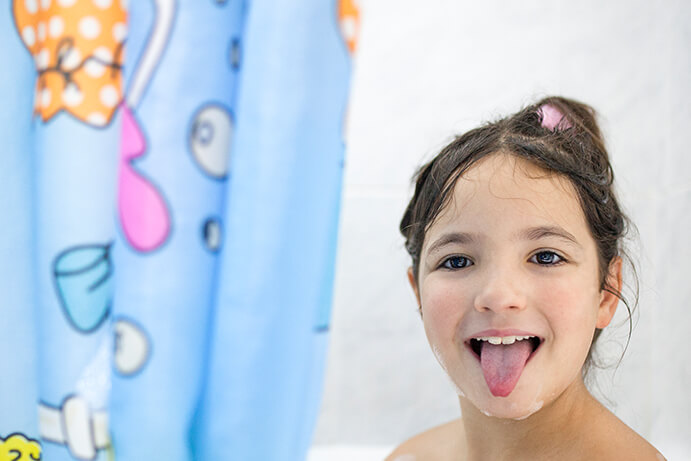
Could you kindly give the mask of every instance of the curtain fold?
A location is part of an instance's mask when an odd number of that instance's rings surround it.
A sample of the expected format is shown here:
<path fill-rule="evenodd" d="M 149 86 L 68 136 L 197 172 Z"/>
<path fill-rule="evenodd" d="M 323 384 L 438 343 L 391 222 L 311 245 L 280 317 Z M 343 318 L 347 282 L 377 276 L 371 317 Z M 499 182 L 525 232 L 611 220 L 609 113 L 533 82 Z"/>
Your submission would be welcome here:
<path fill-rule="evenodd" d="M 248 14 L 244 46 L 243 73 L 239 89 L 237 132 L 232 155 L 232 174 L 225 211 L 228 240 L 221 258 L 216 318 L 213 329 L 208 386 L 201 415 L 200 459 L 220 458 L 259 459 L 299 459 L 308 446 L 316 408 L 308 403 L 320 400 L 321 357 L 315 356 L 315 350 L 323 350 L 331 298 L 337 218 L 343 162 L 341 145 L 348 70 L 347 50 L 338 30 L 336 4 L 316 0 L 279 8 L 268 2 L 253 2 Z M 257 433 L 271 438 L 274 443 L 258 443 Z"/>
<path fill-rule="evenodd" d="M 0 353 L 2 357 L 2 372 L 0 376 L 0 439 L 14 433 L 37 435 L 36 406 L 38 391 L 37 359 L 38 335 L 36 326 L 35 291 L 33 284 L 34 260 L 33 234 L 34 230 L 34 198 L 33 175 L 34 147 L 31 141 L 32 128 L 31 109 L 34 91 L 33 86 L 21 83 L 33 81 L 35 73 L 30 55 L 18 46 L 18 40 L 9 9 L 4 7 L 0 12 L 0 63 L 8 63 L 0 66 L 0 99 L 5 109 L 0 109 L 0 132 L 2 136 L 3 148 L 0 154 L 0 213 L 3 229 L 0 241 L 0 307 Z M 22 107 L 29 108 L 23 111 L 9 110 Z"/>
<path fill-rule="evenodd" d="M 299 460 L 306 456 L 319 407 L 328 330 L 343 162 L 343 132 L 351 54 L 355 47 L 358 13 L 352 1 L 303 0 L 299 2 L 155 0 L 128 3 L 121 0 L 13 0 L 0 14 L 1 57 L 5 67 L 0 70 L 0 129 L 7 152 L 0 157 L 1 214 L 9 220 L 3 231 L 0 289 L 11 294 L 0 301 L 0 343 L 9 353 L 13 379 L 0 380 L 0 457 L 11 450 L 52 460 L 209 459 Z"/>
<path fill-rule="evenodd" d="M 179 460 L 190 459 L 189 430 L 205 377 L 204 371 L 209 323 L 215 296 L 217 262 L 223 248 L 222 235 L 224 223 L 222 205 L 230 177 L 229 150 L 235 131 L 235 89 L 240 68 L 232 62 L 233 44 L 240 41 L 245 6 L 239 0 L 225 4 L 156 0 L 155 2 L 130 2 L 130 35 L 127 52 L 133 63 L 126 66 L 127 87 L 122 108 L 123 118 L 118 207 L 118 232 L 113 250 L 113 263 L 118 269 L 113 317 L 115 332 L 122 344 L 117 344 L 113 378 L 111 424 L 116 457 Z M 129 358 L 118 362 L 118 349 Z"/>

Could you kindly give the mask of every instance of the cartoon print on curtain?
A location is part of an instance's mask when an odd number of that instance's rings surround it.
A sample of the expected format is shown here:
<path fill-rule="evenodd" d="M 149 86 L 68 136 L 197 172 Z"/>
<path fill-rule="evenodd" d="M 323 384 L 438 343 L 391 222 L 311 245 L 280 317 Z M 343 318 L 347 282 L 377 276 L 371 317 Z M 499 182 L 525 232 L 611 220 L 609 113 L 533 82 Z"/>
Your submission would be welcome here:
<path fill-rule="evenodd" d="M 132 80 L 121 105 L 122 117 L 122 128 L 118 182 L 118 207 L 121 226 L 125 239 L 134 250 L 143 253 L 151 252 L 161 247 L 170 235 L 171 219 L 168 205 L 159 189 L 135 167 L 134 162 L 147 152 L 147 142 L 141 125 L 136 118 L 135 111 L 140 102 L 162 56 L 167 46 L 176 10 L 175 0 L 154 0 L 156 8 L 155 21 L 141 57 L 137 63 Z M 114 370 L 120 375 L 126 377 L 133 377 L 143 369 L 151 354 L 151 343 L 150 336 L 137 320 L 119 314 L 114 320 L 115 346 L 113 361 Z"/>
<path fill-rule="evenodd" d="M 360 9 L 358 4 L 358 0 L 340 0 L 338 7 L 338 18 L 342 34 L 350 53 L 354 54 L 357 48 L 360 28 Z"/>
<path fill-rule="evenodd" d="M 126 34 L 126 11 L 119 2 L 96 2 L 85 0 L 47 2 L 35 0 L 13 0 L 13 13 L 15 24 L 22 40 L 34 59 L 38 76 L 36 84 L 35 111 L 45 123 L 61 111 L 65 111 L 80 121 L 94 127 L 103 127 L 110 123 L 122 96 L 122 67 Z"/>
<path fill-rule="evenodd" d="M 113 363 L 115 370 L 122 376 L 130 377 L 135 375 L 143 369 L 150 356 L 151 342 L 147 333 L 135 320 L 122 316 L 118 316 L 114 319 L 115 349 Z"/>
<path fill-rule="evenodd" d="M 39 442 L 28 438 L 24 434 L 18 433 L 13 433 L 4 438 L 0 437 L 0 461 L 36 461 L 41 460 L 41 447 Z"/>
<path fill-rule="evenodd" d="M 71 455 L 77 459 L 88 460 L 95 460 L 98 450 L 109 450 L 111 447 L 108 429 L 108 416 L 106 410 L 92 410 L 85 398 L 76 395 L 68 395 L 63 401 L 60 408 L 44 403 L 39 406 L 39 419 L 41 423 L 41 438 L 46 441 L 67 446 Z"/>
<path fill-rule="evenodd" d="M 145 53 L 138 65 L 138 72 L 122 104 L 122 67 L 124 59 L 124 45 L 127 33 L 126 12 L 120 1 L 71 0 L 54 2 L 15 0 L 13 11 L 16 25 L 24 43 L 34 58 L 38 74 L 35 104 L 35 111 L 46 123 L 60 111 L 66 111 L 82 122 L 94 127 L 103 127 L 110 123 L 117 108 L 121 106 L 123 119 L 119 193 L 119 207 L 121 223 L 129 244 L 138 251 L 147 252 L 155 250 L 164 243 L 170 233 L 170 218 L 168 208 L 160 190 L 134 167 L 133 162 L 146 153 L 146 140 L 134 112 L 164 50 L 174 14 L 174 0 L 157 0 L 158 19 Z"/>
<path fill-rule="evenodd" d="M 68 248 L 55 258 L 54 267 L 54 279 L 60 302 L 69 321 L 77 330 L 83 333 L 89 333 L 98 329 L 108 316 L 111 308 L 113 292 L 112 281 L 112 264 L 110 256 L 110 244 L 104 245 L 85 245 Z"/>
<path fill-rule="evenodd" d="M 209 178 L 220 181 L 226 180 L 228 176 L 229 152 L 234 131 L 234 123 L 232 111 L 220 103 L 215 101 L 206 103 L 199 107 L 193 116 L 188 137 L 188 147 L 196 165 Z M 221 216 L 209 216 L 203 223 L 201 233 L 204 246 L 210 252 L 217 253 L 221 247 L 223 231 Z M 235 70 L 235 57 L 239 52 L 239 40 L 234 39 L 231 51 L 231 65 Z"/>
<path fill-rule="evenodd" d="M 33 57 L 38 75 L 36 84 L 35 111 L 45 123 L 61 111 L 65 111 L 80 121 L 93 127 L 104 127 L 111 121 L 117 108 L 121 107 L 123 112 L 119 194 L 118 201 L 122 228 L 131 246 L 141 252 L 153 251 L 165 242 L 170 232 L 170 213 L 160 190 L 133 167 L 133 161 L 146 153 L 146 140 L 133 112 L 147 85 L 164 49 L 174 13 L 174 2 L 170 0 L 157 0 L 158 20 L 145 53 L 139 64 L 139 70 L 122 104 L 122 68 L 124 57 L 124 45 L 127 33 L 126 12 L 121 2 L 95 2 L 91 0 L 79 0 L 55 2 L 15 0 L 13 4 L 13 15 L 16 27 L 26 47 Z M 55 261 L 55 278 L 61 301 L 72 324 L 84 333 L 97 328 L 100 322 L 88 327 L 78 325 L 72 306 L 81 304 L 80 314 L 103 320 L 107 317 L 109 299 L 92 308 L 87 304 L 68 303 L 62 288 L 65 280 L 63 266 L 73 261 L 83 259 L 88 251 L 82 245 L 64 251 Z M 91 266 L 86 260 L 84 269 L 70 267 L 69 272 L 86 270 Z M 106 286 L 99 289 L 102 293 L 108 291 Z M 108 244 L 90 246 L 107 248 Z M 89 287 L 87 291 L 91 293 L 97 287 Z M 108 251 L 104 251 L 107 262 Z"/>
<path fill-rule="evenodd" d="M 37 74 L 34 112 L 46 123 L 61 111 L 65 111 L 80 121 L 93 127 L 103 127 L 111 121 L 121 97 L 122 87 L 122 66 L 126 33 L 126 10 L 117 2 L 107 6 L 98 6 L 90 1 L 56 3 L 14 0 L 13 13 L 15 25 L 25 46 L 34 58 Z M 56 258 L 54 265 L 56 288 L 68 319 L 79 331 L 88 332 L 98 328 L 109 312 L 111 292 L 108 287 L 111 269 L 107 245 L 85 245 L 67 249 Z M 105 270 L 94 283 L 85 285 L 95 272 Z"/>
<path fill-rule="evenodd" d="M 144 133 L 135 116 L 135 111 L 155 71 L 157 65 L 167 45 L 176 9 L 175 0 L 155 0 L 156 10 L 155 23 L 143 54 L 136 66 L 135 73 L 122 105 L 122 133 L 120 167 L 118 191 L 118 202 L 120 221 L 127 242 L 136 250 L 142 252 L 154 251 L 165 243 L 169 235 L 171 223 L 170 213 L 162 193 L 152 182 L 136 169 L 133 163 L 144 155 L 147 149 Z"/>
<path fill-rule="evenodd" d="M 204 401 L 195 425 L 194 454 L 198 459 L 305 459 L 318 410 L 329 322 L 340 192 L 344 164 L 342 134 L 351 53 L 357 41 L 344 39 L 343 19 L 354 21 L 356 15 L 347 9 L 354 2 L 304 0 L 295 5 L 252 2 L 245 27 L 240 86 L 237 109 L 237 129 L 232 152 L 232 179 L 229 183 L 224 216 L 226 239 L 220 256 L 218 289 Z"/>
<path fill-rule="evenodd" d="M 189 139 L 189 147 L 198 166 L 205 174 L 214 179 L 221 180 L 226 179 L 229 159 L 228 148 L 232 143 L 233 121 L 230 110 L 217 103 L 213 102 L 202 105 L 193 116 Z"/>
<path fill-rule="evenodd" d="M 160 171 L 143 162 L 141 169 L 137 164 L 149 153 L 163 151 L 147 110 L 155 105 L 140 104 L 169 44 L 178 6 L 202 9 L 202 2 L 180 5 L 174 0 L 148 0 L 154 6 L 153 25 L 137 61 L 128 64 L 128 87 L 124 89 L 123 67 L 128 26 L 123 0 L 12 0 L 12 16 L 18 35 L 33 58 L 37 74 L 34 107 L 34 124 L 39 144 L 44 133 L 50 144 L 58 137 L 58 153 L 87 145 L 84 139 L 69 138 L 74 127 L 89 134 L 118 131 L 121 142 L 117 165 L 117 211 L 119 232 L 114 232 L 116 243 L 103 236 L 70 240 L 72 234 L 51 240 L 42 254 L 51 256 L 47 265 L 43 260 L 39 272 L 50 273 L 54 305 L 48 301 L 41 301 L 41 307 L 48 307 L 66 322 L 43 321 L 46 331 L 63 333 L 63 326 L 77 340 L 72 348 L 59 353 L 66 358 L 83 344 L 96 344 L 78 341 L 103 337 L 107 326 L 113 326 L 113 345 L 98 341 L 98 349 L 82 355 L 88 359 L 78 365 L 79 378 L 101 379 L 89 367 L 112 359 L 111 377 L 124 387 L 123 382 L 140 385 L 160 363 L 161 354 L 152 359 L 152 349 L 163 351 L 155 324 L 143 312 L 142 305 L 134 301 L 112 310 L 115 282 L 113 274 L 123 262 L 111 253 L 128 253 L 127 262 L 159 261 L 170 253 L 172 228 L 171 209 L 182 215 L 175 193 Z M 230 176 L 228 151 L 235 134 L 235 79 L 220 83 L 216 93 L 186 96 L 194 105 L 184 111 L 186 130 L 178 130 L 197 179 L 214 187 L 220 198 L 198 215 L 193 215 L 196 241 L 204 250 L 204 262 L 214 269 L 220 251 L 228 210 L 223 208 L 225 183 Z M 108 421 L 115 411 L 91 403 L 71 377 L 65 380 L 68 384 L 50 388 L 49 398 L 42 389 L 39 407 L 40 433 L 50 457 L 99 460 L 113 456 Z M 354 0 L 329 2 L 330 15 L 314 28 L 320 31 L 329 28 L 330 45 L 334 45 L 339 81 L 335 84 L 327 83 L 320 91 L 335 95 L 334 101 L 328 101 L 328 131 L 297 127 L 284 133 L 295 142 L 311 146 L 312 135 L 320 146 L 309 154 L 323 160 L 335 171 L 343 166 L 337 131 L 330 128 L 340 121 L 342 90 L 347 82 L 347 74 L 340 71 L 347 50 L 351 54 L 356 50 L 359 15 Z M 230 32 L 223 40 L 222 53 L 208 56 L 214 59 L 221 57 L 232 72 L 238 72 L 243 57 L 240 42 L 244 37 L 242 26 L 232 31 L 222 24 L 214 36 Z M 80 203 L 59 202 L 76 208 L 58 224 L 80 231 L 103 217 L 104 213 L 81 215 Z M 335 244 L 335 236 L 328 233 L 337 221 L 338 203 L 324 205 L 325 220 L 332 219 L 322 235 L 330 235 L 323 241 Z M 330 291 L 332 274 L 327 267 L 316 276 L 302 277 L 326 292 Z M 328 330 L 329 302 L 321 302 L 319 308 L 322 312 L 317 333 Z M 303 72 L 319 80 L 318 73 L 331 66 L 324 65 L 320 54 L 313 54 L 315 69 Z M 0 453 L 18 440 L 20 433 L 0 442 Z M 27 438 L 25 455 L 37 460 L 36 452 Z M 331 197 L 341 184 L 324 180 Z M 52 367 L 53 375 L 62 379 L 63 362 Z M 313 326 L 315 309 L 305 309 L 308 325 Z M 208 1 L 221 8 L 235 6 L 234 2 Z M 43 342 L 43 354 L 55 344 L 52 338 Z M 96 142 L 90 147 L 94 157 L 103 152 Z M 313 113 L 320 113 L 323 99 L 317 98 Z M 179 241 L 189 241 L 188 234 L 176 231 Z M 310 360 L 310 348 L 306 355 L 296 354 L 295 358 Z M 61 180 L 72 178 L 71 171 L 66 169 Z M 279 98 L 266 104 L 280 105 L 286 102 Z M 54 164 L 49 163 L 44 172 L 49 176 Z M 74 187 L 83 196 L 89 188 Z M 295 113 L 301 113 L 300 101 L 296 101 Z M 52 146 L 39 154 L 54 154 Z M 83 152 L 71 159 L 81 162 Z M 343 42 L 339 41 L 338 30 L 344 34 Z M 65 140 L 55 135 L 67 132 Z M 316 402 L 311 391 L 305 393 Z M 325 177 L 317 170 L 316 178 Z M 45 185 L 44 191 L 56 190 Z M 203 203 L 210 203 L 208 193 Z M 54 230 L 40 230 L 46 235 Z"/>
<path fill-rule="evenodd" d="M 22 42 L 33 58 L 36 71 L 34 113 L 43 124 L 49 123 L 60 113 L 68 114 L 77 122 L 96 129 L 105 129 L 111 122 L 122 97 L 122 69 L 126 32 L 126 10 L 120 2 L 97 2 L 82 0 L 52 2 L 31 0 L 14 0 L 12 4 L 12 19 Z M 112 267 L 109 255 L 110 243 L 102 244 L 85 243 L 66 248 L 55 257 L 52 266 L 52 276 L 57 297 L 69 324 L 82 334 L 90 334 L 98 331 L 109 314 L 112 300 Z M 39 431 L 44 440 L 66 445 L 71 455 L 83 459 L 95 459 L 96 451 L 109 445 L 105 413 L 92 410 L 85 399 L 77 395 L 67 395 L 59 408 L 43 401 L 39 403 Z"/>
<path fill-rule="evenodd" d="M 150 180 L 143 178 L 131 164 L 133 159 L 144 154 L 146 149 L 143 135 L 130 109 L 136 106 L 160 51 L 155 49 L 142 63 L 146 72 L 133 85 L 127 104 L 122 103 L 122 70 L 127 29 L 125 5 L 118 1 L 73 0 L 53 2 L 30 0 L 15 0 L 12 5 L 12 16 L 19 36 L 33 58 L 37 74 L 34 111 L 43 123 L 50 122 L 60 111 L 69 114 L 77 121 L 93 128 L 104 128 L 110 124 L 118 107 L 123 107 L 123 139 L 120 169 L 119 206 L 123 228 L 131 245 L 141 251 L 150 251 L 163 244 L 169 232 L 170 218 L 162 195 Z M 53 279 L 58 298 L 68 321 L 79 332 L 85 334 L 96 332 L 109 316 L 112 302 L 112 263 L 110 257 L 110 243 L 77 245 L 65 249 L 56 256 L 53 263 Z M 92 411 L 85 400 L 77 395 L 66 396 L 59 408 L 42 401 L 39 406 L 40 433 L 43 439 L 56 443 L 67 445 L 71 454 L 79 459 L 94 459 L 97 450 L 109 447 L 106 413 Z M 130 319 L 119 318 L 115 324 L 115 368 L 124 375 L 134 375 L 146 362 L 150 348 L 146 333 Z M 143 209 L 155 219 L 142 222 Z M 165 5 L 173 2 L 158 2 L 164 4 L 163 12 L 170 11 Z"/>
<path fill-rule="evenodd" d="M 70 247 L 59 254 L 54 261 L 54 283 L 59 300 L 66 317 L 74 328 L 82 334 L 96 333 L 110 314 L 113 295 L 112 263 L 110 255 L 111 244 L 95 244 Z M 42 401 L 39 405 L 40 432 L 42 439 L 53 443 L 66 445 L 73 456 L 82 459 L 94 459 L 98 450 L 109 448 L 110 444 L 107 425 L 107 413 L 103 410 L 91 410 L 86 400 L 78 395 L 67 395 L 59 407 Z"/>

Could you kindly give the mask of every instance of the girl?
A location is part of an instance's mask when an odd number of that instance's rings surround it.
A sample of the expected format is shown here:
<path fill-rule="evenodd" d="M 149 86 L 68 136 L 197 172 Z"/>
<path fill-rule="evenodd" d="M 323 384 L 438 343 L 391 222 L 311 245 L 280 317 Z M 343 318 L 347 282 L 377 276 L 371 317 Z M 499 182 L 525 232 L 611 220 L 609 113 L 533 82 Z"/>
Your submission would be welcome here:
<path fill-rule="evenodd" d="M 417 300 L 428 340 L 439 362 L 456 387 L 463 418 L 425 432 L 400 445 L 387 459 L 392 461 L 479 460 L 664 460 L 657 450 L 592 397 L 583 382 L 593 346 L 601 330 L 609 324 L 620 300 L 629 308 L 622 294 L 622 239 L 628 225 L 612 189 L 613 173 L 592 107 L 560 97 L 549 97 L 507 118 L 470 131 L 454 140 L 418 172 L 415 192 L 399 225 L 413 262 L 407 274 Z"/>

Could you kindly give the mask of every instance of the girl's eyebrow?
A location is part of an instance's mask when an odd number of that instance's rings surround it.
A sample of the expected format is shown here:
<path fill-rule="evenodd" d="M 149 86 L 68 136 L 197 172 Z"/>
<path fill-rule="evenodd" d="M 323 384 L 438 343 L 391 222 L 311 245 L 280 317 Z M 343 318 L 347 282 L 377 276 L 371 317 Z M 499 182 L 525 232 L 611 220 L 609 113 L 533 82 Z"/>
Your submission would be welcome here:
<path fill-rule="evenodd" d="M 529 240 L 537 240 L 548 237 L 555 237 L 571 244 L 581 247 L 581 246 L 575 237 L 570 233 L 564 229 L 558 226 L 538 226 L 525 229 L 517 233 L 517 237 L 520 239 Z"/>
<path fill-rule="evenodd" d="M 451 233 L 446 233 L 441 236 L 431 244 L 428 250 L 428 255 L 440 250 L 443 247 L 450 244 L 469 244 L 479 239 L 479 237 L 475 234 L 463 232 L 453 232 Z"/>
<path fill-rule="evenodd" d="M 543 238 L 554 237 L 582 248 L 582 247 L 574 236 L 564 229 L 558 226 L 539 226 L 527 228 L 516 233 L 517 240 L 539 240 Z M 452 244 L 467 245 L 482 239 L 479 235 L 473 233 L 463 232 L 450 232 L 442 235 L 430 245 L 427 254 L 432 254 L 447 245 Z"/>

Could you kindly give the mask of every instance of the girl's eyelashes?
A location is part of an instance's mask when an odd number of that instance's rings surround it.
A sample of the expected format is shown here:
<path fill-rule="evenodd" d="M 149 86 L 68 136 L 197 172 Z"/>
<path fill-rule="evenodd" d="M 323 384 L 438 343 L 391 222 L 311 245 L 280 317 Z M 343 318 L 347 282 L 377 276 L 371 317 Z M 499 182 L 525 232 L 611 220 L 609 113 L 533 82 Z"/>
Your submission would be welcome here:
<path fill-rule="evenodd" d="M 552 251 L 547 250 L 543 250 L 538 252 L 530 257 L 529 261 L 539 265 L 548 266 L 552 266 L 560 264 L 566 262 L 565 258 L 556 253 Z"/>
<path fill-rule="evenodd" d="M 541 250 L 531 256 L 528 261 L 541 266 L 556 266 L 568 262 L 564 257 L 554 251 L 548 250 Z M 460 255 L 455 255 L 444 258 L 439 265 L 439 269 L 456 270 L 464 269 L 475 264 L 470 258 Z"/>
<path fill-rule="evenodd" d="M 452 270 L 462 269 L 472 265 L 472 261 L 468 257 L 462 256 L 457 255 L 453 256 L 447 258 L 442 262 L 441 267 Z"/>

